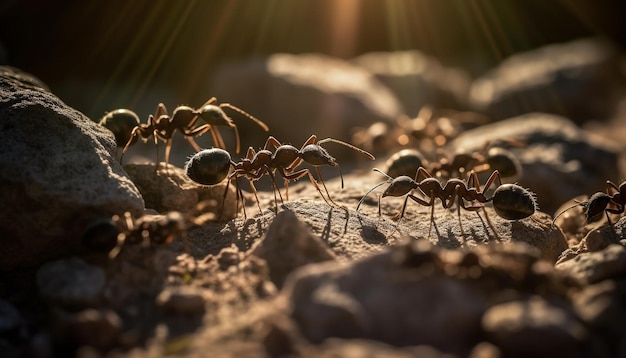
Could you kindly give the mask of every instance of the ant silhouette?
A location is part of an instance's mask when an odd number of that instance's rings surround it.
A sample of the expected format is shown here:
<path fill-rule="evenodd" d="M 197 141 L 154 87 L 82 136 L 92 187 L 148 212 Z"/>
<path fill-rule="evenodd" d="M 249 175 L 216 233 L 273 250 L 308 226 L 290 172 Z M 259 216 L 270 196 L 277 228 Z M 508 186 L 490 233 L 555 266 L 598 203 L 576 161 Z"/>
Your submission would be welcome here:
<path fill-rule="evenodd" d="M 610 218 L 609 213 L 619 215 L 624 213 L 626 204 L 626 181 L 624 181 L 618 186 L 611 181 L 607 180 L 606 183 L 606 192 L 597 192 L 590 197 L 587 201 L 578 202 L 574 205 L 565 209 L 555 216 L 552 222 L 552 226 L 558 218 L 566 212 L 576 207 L 581 206 L 584 208 L 585 218 L 585 223 L 589 223 L 598 219 L 603 212 L 607 218 L 608 224 L 612 230 L 614 238 L 617 242 L 617 235 Z"/>
<path fill-rule="evenodd" d="M 217 127 L 226 126 L 234 129 L 236 142 L 236 153 L 240 152 L 240 141 L 238 129 L 233 120 L 224 112 L 223 108 L 231 109 L 249 118 L 267 132 L 269 129 L 265 123 L 234 105 L 227 103 L 216 104 L 217 100 L 214 96 L 197 109 L 186 106 L 178 106 L 170 117 L 164 103 L 159 103 L 154 115 L 149 115 L 146 124 L 139 123 L 137 115 L 126 109 L 116 110 L 104 116 L 101 123 L 114 132 L 119 147 L 121 139 L 128 138 L 123 148 L 121 160 L 130 146 L 136 142 L 137 136 L 146 141 L 153 137 L 157 152 L 157 162 L 159 162 L 158 145 L 158 139 L 166 143 L 164 159 L 166 164 L 168 163 L 174 134 L 176 130 L 180 131 L 196 152 L 202 150 L 192 137 L 210 132 L 214 145 L 220 148 L 226 148 L 223 139 Z M 133 118 L 137 119 L 129 134 L 127 134 Z M 205 121 L 203 125 L 195 127 L 199 119 Z"/>
<path fill-rule="evenodd" d="M 109 219 L 96 221 L 86 229 L 82 240 L 84 245 L 89 248 L 100 251 L 109 251 L 108 255 L 110 259 L 114 259 L 118 255 L 125 244 L 141 244 L 147 247 L 150 243 L 157 244 L 168 244 L 172 242 L 177 235 L 183 239 L 186 251 L 190 251 L 190 245 L 186 235 L 188 226 L 187 221 L 184 215 L 176 211 L 172 211 L 163 216 L 156 217 L 151 215 L 146 215 L 139 218 L 135 219 L 130 212 L 126 212 L 122 215 L 114 215 Z"/>
<path fill-rule="evenodd" d="M 392 196 L 396 197 L 405 196 L 401 210 L 391 219 L 398 221 L 404 217 L 408 198 L 421 205 L 431 207 L 431 214 L 428 238 L 431 234 L 434 217 L 434 207 L 436 199 L 440 199 L 444 208 L 448 209 L 457 201 L 457 213 L 461 230 L 463 230 L 460 214 L 460 209 L 476 212 L 481 209 L 486 213 L 483 205 L 489 202 L 493 202 L 496 213 L 505 219 L 512 220 L 519 220 L 532 215 L 536 209 L 536 203 L 533 194 L 515 184 L 502 184 L 498 170 L 494 170 L 487 180 L 482 189 L 476 172 L 471 171 L 466 181 L 456 178 L 449 179 L 444 185 L 421 166 L 417 171 L 415 177 L 401 176 L 393 178 L 375 167 L 374 170 L 386 176 L 387 180 L 378 184 L 371 189 L 362 197 L 357 206 L 357 211 L 364 200 L 373 190 L 385 184 L 390 184 L 381 197 Z M 485 194 L 497 180 L 498 186 L 491 197 L 487 197 Z M 418 190 L 422 197 L 413 195 L 413 190 Z M 417 182 L 421 174 L 425 178 L 421 181 Z M 378 208 L 380 216 L 380 198 L 379 196 Z M 495 232 L 490 222 L 491 229 Z M 397 230 L 397 226 L 392 233 Z"/>
<path fill-rule="evenodd" d="M 286 200 L 288 200 L 288 185 L 290 181 L 298 179 L 306 175 L 328 205 L 344 208 L 331 198 L 318 167 L 325 165 L 339 168 L 342 190 L 344 185 L 341 170 L 337 161 L 320 145 L 329 142 L 340 144 L 363 154 L 374 161 L 374 156 L 367 152 L 348 143 L 332 138 L 318 140 L 316 135 L 312 135 L 299 149 L 289 144 L 283 144 L 271 136 L 267 139 L 263 149 L 257 152 L 253 148 L 249 148 L 245 157 L 238 162 L 233 162 L 228 152 L 214 148 L 204 150 L 195 154 L 185 166 L 188 177 L 196 182 L 207 185 L 215 185 L 228 176 L 227 190 L 233 178 L 239 194 L 241 190 L 238 183 L 238 178 L 242 176 L 248 179 L 255 196 L 257 192 L 253 182 L 266 175 L 271 177 L 275 200 L 275 212 L 278 211 L 276 191 L 280 197 L 281 203 L 285 203 L 275 180 L 275 175 L 277 171 L 284 180 L 286 191 Z M 326 193 L 326 197 L 322 192 L 310 169 L 306 168 L 296 170 L 303 162 L 313 166 L 319 179 Z"/>

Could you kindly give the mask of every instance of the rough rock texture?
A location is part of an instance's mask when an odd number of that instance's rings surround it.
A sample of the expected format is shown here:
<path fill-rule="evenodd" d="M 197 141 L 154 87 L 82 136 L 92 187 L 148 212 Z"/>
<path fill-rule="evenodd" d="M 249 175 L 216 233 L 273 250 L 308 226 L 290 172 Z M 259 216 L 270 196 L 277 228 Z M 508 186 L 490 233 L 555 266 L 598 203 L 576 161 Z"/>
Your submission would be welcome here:
<path fill-rule="evenodd" d="M 486 113 L 498 120 L 530 112 L 545 112 L 563 115 L 579 123 L 592 119 L 607 119 L 615 112 L 618 102 L 626 92 L 626 78 L 621 66 L 621 58 L 614 46 L 599 39 L 584 39 L 568 43 L 551 45 L 527 52 L 515 55 L 502 62 L 498 67 L 474 81 L 471 88 L 470 101 L 475 109 Z"/>
<path fill-rule="evenodd" d="M 0 270 L 36 264 L 50 258 L 75 249 L 84 228 L 94 217 L 106 216 L 127 211 L 138 213 L 143 210 L 143 201 L 135 186 L 128 178 L 115 158 L 115 144 L 112 134 L 97 125 L 77 111 L 67 106 L 54 95 L 37 86 L 38 82 L 31 80 L 22 81 L 28 75 L 18 75 L 5 69 L 0 77 L 0 210 Z"/>
<path fill-rule="evenodd" d="M 503 142 L 497 144 L 509 150 L 518 158 L 522 166 L 522 173 L 518 183 L 536 193 L 540 208 L 547 213 L 553 213 L 563 203 L 578 195 L 594 193 L 605 188 L 607 179 L 619 177 L 618 166 L 618 149 L 611 141 L 590 135 L 565 118 L 545 113 L 530 113 L 467 131 L 450 143 L 449 147 L 451 152 L 472 152 L 480 149 L 489 141 L 499 141 L 509 139 L 514 139 L 523 142 L 522 146 L 516 146 Z"/>
<path fill-rule="evenodd" d="M 329 262 L 303 267 L 289 277 L 282 292 L 290 301 L 292 317 L 296 320 L 304 336 L 313 342 L 320 342 L 329 337 L 374 339 L 398 346 L 428 344 L 442 351 L 464 356 L 481 340 L 482 316 L 494 302 L 505 300 L 512 303 L 537 291 L 567 306 L 564 296 L 568 285 L 534 255 L 527 245 L 519 244 L 483 247 L 475 251 L 449 251 L 432 247 L 426 240 L 417 240 L 350 263 Z M 555 315 L 537 318 L 543 325 L 550 326 Z M 576 330 L 563 325 L 569 322 L 558 322 L 558 327 L 567 331 Z M 510 296 L 501 294 L 505 288 L 514 289 Z M 577 335 L 572 339 L 579 344 L 584 337 Z"/>
<path fill-rule="evenodd" d="M 354 125 L 365 125 L 378 121 L 390 122 L 403 111 L 395 96 L 369 72 L 348 62 L 318 54 L 293 55 L 289 54 L 274 54 L 267 58 L 250 60 L 223 66 L 217 69 L 209 92 L 214 95 L 221 101 L 232 103 L 261 119 L 268 125 L 273 136 L 285 143 L 292 143 L 298 147 L 312 134 L 316 134 L 319 138 L 332 137 L 343 140 L 349 140 Z M 258 138 L 244 137 L 246 133 L 260 133 L 250 126 L 249 120 L 242 119 L 237 121 L 243 142 L 256 146 L 262 146 L 265 140 L 258 142 Z M 293 123 L 297 123 L 298 130 L 293 130 Z"/>
<path fill-rule="evenodd" d="M 469 75 L 459 68 L 446 68 L 437 59 L 414 50 L 412 51 L 380 52 L 367 53 L 354 58 L 352 62 L 365 68 L 372 73 L 383 83 L 391 89 L 401 103 L 407 115 L 415 116 L 423 106 L 428 105 L 438 108 L 468 109 L 467 103 L 470 84 Z"/>

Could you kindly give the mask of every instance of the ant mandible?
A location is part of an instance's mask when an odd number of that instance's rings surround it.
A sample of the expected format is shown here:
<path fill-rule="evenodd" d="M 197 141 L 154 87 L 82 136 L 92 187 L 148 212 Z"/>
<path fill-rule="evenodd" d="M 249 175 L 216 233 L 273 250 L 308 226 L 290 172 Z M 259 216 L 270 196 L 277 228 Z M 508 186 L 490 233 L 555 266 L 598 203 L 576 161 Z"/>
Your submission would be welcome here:
<path fill-rule="evenodd" d="M 216 104 L 217 99 L 213 96 L 197 110 L 187 106 L 178 106 L 170 117 L 164 103 L 159 103 L 154 115 L 149 116 L 146 123 L 142 124 L 137 121 L 130 131 L 129 136 L 123 132 L 128 130 L 130 123 L 129 118 L 137 118 L 136 114 L 128 110 L 116 110 L 106 115 L 101 121 L 107 128 L 111 129 L 119 140 L 128 137 L 122 151 L 122 159 L 131 144 L 136 142 L 137 136 L 146 141 L 153 136 L 157 152 L 157 162 L 159 161 L 158 150 L 158 139 L 166 142 L 165 154 L 164 159 L 168 164 L 174 132 L 178 129 L 196 151 L 201 151 L 200 147 L 193 138 L 209 131 L 215 145 L 220 148 L 226 148 L 223 139 L 217 127 L 222 126 L 234 128 L 236 143 L 236 153 L 240 152 L 240 139 L 238 129 L 233 120 L 224 112 L 223 108 L 228 108 L 244 115 L 252 120 L 267 132 L 269 129 L 265 123 L 234 105 L 227 103 Z M 199 119 L 206 123 L 196 128 L 195 126 Z"/>
<path fill-rule="evenodd" d="M 574 205 L 562 211 L 553 218 L 552 226 L 560 215 L 578 206 L 582 206 L 584 208 L 585 218 L 585 223 L 588 223 L 597 219 L 604 212 L 607 219 L 608 223 L 612 230 L 614 238 L 617 240 L 617 236 L 611 220 L 608 213 L 616 214 L 618 215 L 624 213 L 626 204 L 626 181 L 624 181 L 618 186 L 611 181 L 607 180 L 606 183 L 606 192 L 597 192 L 590 197 L 587 201 L 578 202 Z"/>

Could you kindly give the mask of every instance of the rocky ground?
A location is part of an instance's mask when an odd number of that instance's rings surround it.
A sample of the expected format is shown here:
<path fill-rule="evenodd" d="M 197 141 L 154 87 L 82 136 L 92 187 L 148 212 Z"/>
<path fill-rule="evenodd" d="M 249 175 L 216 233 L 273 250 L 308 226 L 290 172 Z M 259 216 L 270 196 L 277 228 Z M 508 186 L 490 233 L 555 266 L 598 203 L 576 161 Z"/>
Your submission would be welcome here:
<path fill-rule="evenodd" d="M 377 100 L 394 104 L 371 107 L 370 124 L 394 129 L 377 133 L 365 123 L 352 142 L 378 155 L 373 163 L 332 144 L 324 145 L 342 164 L 344 188 L 336 167 L 322 171 L 330 196 L 338 205 L 330 205 L 305 177 L 281 191 L 284 203 L 270 190 L 258 190 L 258 202 L 242 177 L 244 212 L 233 184 L 200 185 L 190 180 L 180 166 L 148 163 L 119 163 L 113 135 L 51 94 L 38 79 L 12 68 L 0 70 L 0 120 L 2 144 L 0 155 L 0 351 L 3 357 L 102 356 L 151 356 L 454 357 L 626 357 L 626 329 L 621 321 L 626 313 L 626 219 L 611 213 L 609 225 L 600 204 L 598 220 L 586 221 L 584 207 L 577 204 L 606 189 L 606 179 L 621 184 L 625 147 L 619 139 L 626 119 L 618 104 L 597 98 L 576 114 L 593 118 L 614 107 L 610 118 L 593 122 L 536 104 L 536 111 L 513 113 L 518 107 L 506 104 L 516 91 L 539 100 L 548 85 L 528 75 L 526 82 L 510 79 L 520 61 L 535 64 L 557 81 L 564 72 L 569 85 L 590 83 L 622 101 L 620 82 L 610 72 L 604 46 L 572 63 L 562 60 L 539 67 L 546 57 L 557 58 L 558 47 L 520 57 L 480 80 L 501 84 L 491 103 L 481 96 L 479 108 L 460 96 L 471 84 L 447 92 L 440 88 L 427 93 L 446 93 L 440 105 L 457 106 L 456 111 L 422 110 L 408 122 L 396 113 L 402 105 L 382 83 L 393 90 L 399 76 L 385 71 L 385 58 L 364 57 L 354 61 L 365 67 L 355 70 L 312 58 L 278 58 L 274 85 L 298 99 L 319 90 L 304 107 L 323 101 L 330 88 L 351 105 L 354 118 L 367 116 L 365 103 L 376 97 L 344 98 L 349 88 L 321 82 L 317 76 L 304 86 L 291 67 L 331 68 L 366 84 L 379 74 L 374 90 L 388 93 Z M 492 203 L 477 211 L 443 207 L 438 199 L 431 207 L 409 200 L 404 217 L 397 221 L 391 219 L 403 206 L 403 197 L 378 197 L 388 185 L 363 195 L 387 178 L 371 169 L 391 170 L 386 160 L 404 143 L 425 153 L 419 161 L 445 183 L 455 170 L 436 166 L 461 153 L 481 153 L 486 146 L 497 146 L 516 162 L 510 174 L 503 171 L 503 182 L 518 182 L 532 200 L 515 197 L 514 204 L 535 213 L 519 220 L 503 219 Z M 566 53 L 587 53 L 594 41 L 564 46 Z M 342 122 L 337 136 L 348 137 L 352 123 Z M 120 229 L 127 242 L 113 249 L 116 236 Z M 479 176 L 481 187 L 497 162 L 490 162 L 490 168 Z M 255 183 L 261 188 L 271 188 L 267 175 Z M 569 91 L 566 103 L 585 106 Z M 113 215 L 119 215 L 117 228 L 109 224 Z M 254 71 L 254 62 L 241 64 L 248 71 Z M 555 215 L 573 206 L 553 223 Z M 588 89 L 578 95 L 590 99 Z M 173 154 L 182 149 L 175 142 Z"/>

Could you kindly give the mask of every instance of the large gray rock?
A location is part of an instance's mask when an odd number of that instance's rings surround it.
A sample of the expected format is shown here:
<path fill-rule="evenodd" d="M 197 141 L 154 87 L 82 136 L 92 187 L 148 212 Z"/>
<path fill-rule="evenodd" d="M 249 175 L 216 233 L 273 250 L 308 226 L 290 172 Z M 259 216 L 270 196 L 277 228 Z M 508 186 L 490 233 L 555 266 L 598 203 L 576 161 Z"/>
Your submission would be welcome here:
<path fill-rule="evenodd" d="M 115 144 L 112 134 L 37 85 L 34 80 L 22 81 L 27 74 L 16 75 L 12 72 L 2 72 L 0 82 L 0 271 L 20 266 L 33 265 L 50 258 L 76 249 L 85 228 L 94 218 L 130 211 L 138 215 L 143 209 L 143 201 L 137 189 L 124 172 L 115 158 Z"/>
<path fill-rule="evenodd" d="M 620 100 L 626 92 L 626 79 L 623 72 L 619 51 L 611 44 L 595 39 L 583 39 L 567 43 L 551 45 L 513 56 L 505 60 L 496 68 L 474 81 L 471 87 L 470 102 L 476 110 L 484 112 L 498 120 L 530 112 L 544 112 L 564 115 L 579 123 L 592 119 L 607 119 L 614 113 Z"/>
<path fill-rule="evenodd" d="M 273 136 L 285 143 L 291 143 L 298 147 L 312 134 L 316 134 L 319 138 L 332 137 L 343 140 L 349 140 L 352 128 L 357 125 L 366 125 L 379 121 L 390 122 L 402 112 L 402 108 L 391 91 L 366 70 L 348 62 L 318 54 L 293 55 L 289 54 L 274 54 L 267 58 L 259 58 L 217 67 L 209 92 L 223 102 L 229 102 L 241 108 L 262 120 L 268 125 Z M 266 137 L 249 120 L 236 118 L 243 143 L 258 146 L 263 145 Z"/>

